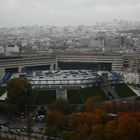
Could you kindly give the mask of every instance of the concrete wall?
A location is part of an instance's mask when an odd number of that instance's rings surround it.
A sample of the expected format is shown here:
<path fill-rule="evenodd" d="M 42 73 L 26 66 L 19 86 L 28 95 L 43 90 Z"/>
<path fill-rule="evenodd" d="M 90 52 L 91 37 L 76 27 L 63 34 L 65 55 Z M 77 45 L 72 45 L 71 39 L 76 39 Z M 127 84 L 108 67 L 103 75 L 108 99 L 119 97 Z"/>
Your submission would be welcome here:
<path fill-rule="evenodd" d="M 1 68 L 0 71 L 0 84 L 1 82 L 1 81 L 5 73 L 5 69 L 3 68 Z"/>

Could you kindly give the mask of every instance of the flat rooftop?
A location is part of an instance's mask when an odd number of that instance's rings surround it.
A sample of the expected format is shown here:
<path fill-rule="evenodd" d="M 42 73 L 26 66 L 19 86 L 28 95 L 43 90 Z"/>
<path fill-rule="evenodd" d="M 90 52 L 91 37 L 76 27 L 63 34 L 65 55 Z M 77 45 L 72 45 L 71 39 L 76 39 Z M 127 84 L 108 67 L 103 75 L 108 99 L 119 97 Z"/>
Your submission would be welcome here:
<path fill-rule="evenodd" d="M 89 87 L 90 87 L 100 81 L 101 81 L 101 75 L 105 73 L 108 75 L 108 80 L 114 82 L 112 81 L 118 80 L 114 73 L 107 71 L 103 71 L 85 70 L 53 70 L 55 71 L 46 70 L 42 71 L 41 70 L 37 71 L 29 71 L 25 74 L 26 78 L 31 84 L 34 88 L 51 88 L 55 89 L 65 87 L 80 87 L 82 86 L 83 88 L 88 86 Z M 16 73 L 18 74 L 13 74 L 12 77 L 19 77 L 17 76 L 21 74 Z"/>
<path fill-rule="evenodd" d="M 72 85 L 81 85 L 93 83 L 93 80 L 94 82 L 96 75 L 97 77 L 97 73 L 91 70 L 59 70 L 61 71 L 57 70 L 59 71 L 39 71 L 31 72 L 27 73 L 26 77 L 27 79 L 31 84 L 32 85 L 36 86 L 39 85 L 45 86 L 48 85 L 54 86 L 59 85 L 57 86 L 62 85 L 60 86 L 65 85 L 69 86 Z"/>

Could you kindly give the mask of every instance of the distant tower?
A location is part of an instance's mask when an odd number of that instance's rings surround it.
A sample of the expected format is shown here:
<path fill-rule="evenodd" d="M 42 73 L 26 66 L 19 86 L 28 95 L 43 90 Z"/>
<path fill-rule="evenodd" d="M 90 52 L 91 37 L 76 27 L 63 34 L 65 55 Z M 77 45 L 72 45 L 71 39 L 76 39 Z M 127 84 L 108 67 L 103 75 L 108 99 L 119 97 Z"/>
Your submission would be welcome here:
<path fill-rule="evenodd" d="M 123 34 L 122 34 L 120 38 L 120 45 L 121 47 L 125 47 L 125 38 Z"/>
<path fill-rule="evenodd" d="M 101 38 L 101 45 L 105 46 L 105 38 Z"/>

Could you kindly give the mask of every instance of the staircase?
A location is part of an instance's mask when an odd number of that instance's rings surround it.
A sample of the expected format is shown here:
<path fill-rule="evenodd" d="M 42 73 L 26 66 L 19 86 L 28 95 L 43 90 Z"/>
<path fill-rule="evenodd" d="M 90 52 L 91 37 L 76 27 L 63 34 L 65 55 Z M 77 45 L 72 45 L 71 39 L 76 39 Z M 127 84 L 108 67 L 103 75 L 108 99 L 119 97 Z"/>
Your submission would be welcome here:
<path fill-rule="evenodd" d="M 6 84 L 8 81 L 8 79 L 9 81 L 12 75 L 12 74 L 13 73 L 9 72 L 5 74 L 2 80 L 2 84 Z"/>
<path fill-rule="evenodd" d="M 110 100 L 113 99 L 120 99 L 120 97 L 118 95 L 111 86 L 107 85 L 109 86 L 102 86 L 102 90 L 104 91 L 106 95 Z"/>

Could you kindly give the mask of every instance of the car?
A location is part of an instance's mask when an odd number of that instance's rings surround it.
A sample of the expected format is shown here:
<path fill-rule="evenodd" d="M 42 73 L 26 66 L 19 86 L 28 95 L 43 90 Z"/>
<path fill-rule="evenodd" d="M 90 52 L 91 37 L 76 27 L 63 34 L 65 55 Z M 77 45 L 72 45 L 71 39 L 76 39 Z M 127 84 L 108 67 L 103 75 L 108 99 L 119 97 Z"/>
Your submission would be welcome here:
<path fill-rule="evenodd" d="M 36 120 L 41 122 L 44 121 L 44 117 L 45 119 L 44 115 L 41 115 L 37 116 Z"/>
<path fill-rule="evenodd" d="M 21 128 L 20 130 L 21 132 L 25 132 L 25 129 Z"/>
<path fill-rule="evenodd" d="M 16 129 L 16 132 L 20 133 L 22 131 L 20 129 Z"/>
<path fill-rule="evenodd" d="M 47 140 L 55 140 L 55 137 L 48 137 Z"/>
<path fill-rule="evenodd" d="M 9 128 L 5 126 L 4 125 L 1 129 L 2 131 L 7 132 L 9 131 Z"/>
<path fill-rule="evenodd" d="M 16 133 L 16 129 L 9 129 L 8 132 L 13 134 Z"/>

